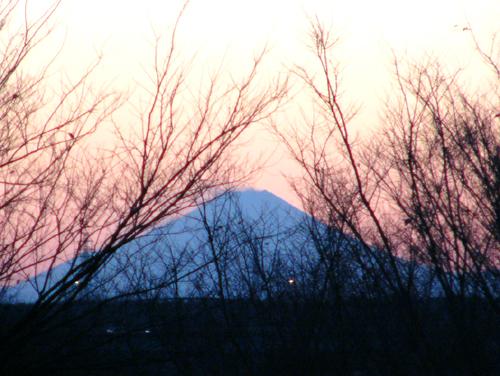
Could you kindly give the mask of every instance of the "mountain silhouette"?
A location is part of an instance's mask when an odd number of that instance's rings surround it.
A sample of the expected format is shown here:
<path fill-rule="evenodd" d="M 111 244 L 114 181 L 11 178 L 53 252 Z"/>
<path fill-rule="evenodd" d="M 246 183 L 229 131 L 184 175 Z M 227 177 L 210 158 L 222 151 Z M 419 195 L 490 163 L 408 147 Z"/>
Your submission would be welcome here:
<path fill-rule="evenodd" d="M 146 290 L 155 284 L 166 286 L 164 293 L 170 296 L 175 285 L 176 295 L 190 296 L 194 295 L 192 288 L 193 279 L 200 278 L 200 274 L 195 275 L 194 271 L 210 263 L 210 254 L 207 231 L 211 230 L 219 243 L 218 246 L 234 252 L 236 248 L 245 248 L 252 241 L 261 241 L 262 245 L 274 251 L 278 244 L 296 244 L 305 241 L 305 236 L 298 231 L 298 226 L 308 215 L 270 192 L 249 189 L 229 192 L 213 200 L 203 203 L 193 210 L 182 216 L 152 230 L 119 249 L 116 253 L 99 271 L 86 292 L 89 297 L 105 297 L 129 293 L 133 290 Z M 91 255 L 90 251 L 56 266 L 49 272 L 43 272 L 9 289 L 7 298 L 19 302 L 33 302 L 37 300 L 41 289 L 46 290 L 63 277 L 73 267 Z M 171 271 L 173 264 L 177 267 L 176 271 Z M 290 251 L 285 247 L 281 247 L 283 251 Z M 176 284 L 172 282 L 180 277 Z"/>
<path fill-rule="evenodd" d="M 361 288 L 372 288 L 370 278 L 380 285 L 380 278 L 375 277 L 390 262 L 383 253 L 373 248 L 368 249 L 352 238 L 323 224 L 270 192 L 250 190 L 228 192 L 213 200 L 203 203 L 183 216 L 155 228 L 121 248 L 102 266 L 90 283 L 79 296 L 84 299 L 94 299 L 115 297 L 174 298 L 218 297 L 221 293 L 228 298 L 240 298 L 252 295 L 262 298 L 282 294 L 291 288 L 300 289 L 303 294 L 314 294 L 319 287 L 315 283 L 324 279 L 324 274 L 333 270 L 345 293 L 354 295 L 366 293 Z M 17 302 L 33 302 L 37 300 L 41 291 L 45 291 L 62 278 L 73 268 L 92 254 L 88 252 L 55 267 L 49 272 L 44 272 L 9 289 L 6 299 Z M 431 289 L 433 295 L 440 295 L 441 291 L 428 268 L 397 258 L 398 267 L 406 279 L 410 272 L 416 289 Z M 390 275 L 384 279 L 388 285 L 376 288 L 389 288 L 394 276 Z M 336 264 L 328 266 L 324 261 L 325 252 Z M 216 276 L 224 274 L 224 287 Z"/>

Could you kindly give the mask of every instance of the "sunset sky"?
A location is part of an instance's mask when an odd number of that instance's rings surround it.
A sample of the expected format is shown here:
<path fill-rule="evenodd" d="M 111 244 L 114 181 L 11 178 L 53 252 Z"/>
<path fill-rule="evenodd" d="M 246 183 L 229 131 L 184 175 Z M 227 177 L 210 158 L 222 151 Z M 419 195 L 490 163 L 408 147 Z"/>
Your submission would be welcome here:
<path fill-rule="evenodd" d="M 285 73 L 294 64 L 307 65 L 311 63 L 308 47 L 308 33 L 309 19 L 316 16 L 342 40 L 335 52 L 343 69 L 344 87 L 348 98 L 361 106 L 362 111 L 354 126 L 361 132 L 376 129 L 381 101 L 389 92 L 388 80 L 391 76 L 391 50 L 400 55 L 415 57 L 431 54 L 446 60 L 451 68 L 464 67 L 473 80 L 479 82 L 482 72 L 477 69 L 478 60 L 474 53 L 470 33 L 462 29 L 471 27 L 481 45 L 488 49 L 493 33 L 499 30 L 500 3 L 496 0 L 423 0 L 419 1 L 395 0 L 366 1 L 358 0 L 341 1 L 297 0 L 192 0 L 181 22 L 179 33 L 179 47 L 183 57 L 189 58 L 195 56 L 194 75 L 211 73 L 224 61 L 224 68 L 236 75 L 248 67 L 249 59 L 267 44 L 270 49 L 265 66 L 265 76 L 271 78 Z M 102 52 L 104 59 L 99 70 L 99 79 L 119 90 L 130 90 L 143 76 L 144 69 L 151 61 L 154 32 L 167 36 L 184 1 L 148 0 L 65 0 L 57 15 L 55 47 L 64 41 L 64 51 L 60 58 L 61 69 L 71 75 L 80 71 Z M 252 148 L 257 151 L 274 150 L 268 161 L 268 167 L 254 183 L 255 187 L 268 189 L 293 202 L 293 196 L 281 174 L 293 174 L 290 163 L 286 161 L 285 152 L 276 145 L 269 134 L 259 131 L 253 135 Z M 278 122 L 301 124 L 296 115 L 298 106 L 307 105 L 307 97 L 301 97 L 279 117 Z M 48 1 L 33 1 L 31 7 L 43 7 Z"/>

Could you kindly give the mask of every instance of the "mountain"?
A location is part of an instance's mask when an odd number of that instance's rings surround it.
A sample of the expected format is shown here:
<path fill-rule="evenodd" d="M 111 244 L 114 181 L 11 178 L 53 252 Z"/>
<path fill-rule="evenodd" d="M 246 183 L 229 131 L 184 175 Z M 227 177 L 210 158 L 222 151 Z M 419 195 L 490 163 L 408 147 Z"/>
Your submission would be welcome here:
<path fill-rule="evenodd" d="M 211 201 L 204 203 L 185 215 L 152 230 L 119 249 L 101 268 L 92 281 L 79 296 L 84 299 L 107 298 L 120 296 L 148 298 L 197 297 L 217 297 L 223 295 L 230 298 L 282 296 L 293 288 L 295 292 L 310 296 L 321 292 L 327 279 L 336 285 L 336 289 L 347 295 L 370 296 L 374 291 L 389 290 L 391 283 L 395 283 L 395 276 L 387 273 L 380 279 L 382 268 L 391 271 L 389 258 L 377 249 L 365 249 L 358 241 L 325 225 L 268 191 L 245 190 L 226 193 Z M 87 253 L 17 285 L 8 291 L 7 300 L 19 302 L 35 302 L 39 291 L 45 291 L 91 254 Z M 412 282 L 417 293 L 434 296 L 441 295 L 442 291 L 429 268 L 397 258 L 396 262 L 403 279 Z"/>
<path fill-rule="evenodd" d="M 298 230 L 298 225 L 309 216 L 268 191 L 257 191 L 252 189 L 227 193 L 216 199 L 201 205 L 182 217 L 154 229 L 118 250 L 116 254 L 103 266 L 85 292 L 87 297 L 108 297 L 140 290 L 151 290 L 144 293 L 156 294 L 160 285 L 163 296 L 195 296 L 211 292 L 205 290 L 211 285 L 210 280 L 214 271 L 210 264 L 216 254 L 220 252 L 220 259 L 227 268 L 229 259 L 247 264 L 250 259 L 258 259 L 262 267 L 267 267 L 267 263 L 274 262 L 273 268 L 277 267 L 278 259 L 285 257 L 290 250 L 290 245 L 303 245 L 308 242 L 303 232 Z M 77 258 L 58 265 L 49 272 L 44 272 L 10 289 L 7 294 L 8 300 L 20 302 L 34 302 L 38 297 L 38 290 L 46 290 L 89 255 L 85 254 Z"/>

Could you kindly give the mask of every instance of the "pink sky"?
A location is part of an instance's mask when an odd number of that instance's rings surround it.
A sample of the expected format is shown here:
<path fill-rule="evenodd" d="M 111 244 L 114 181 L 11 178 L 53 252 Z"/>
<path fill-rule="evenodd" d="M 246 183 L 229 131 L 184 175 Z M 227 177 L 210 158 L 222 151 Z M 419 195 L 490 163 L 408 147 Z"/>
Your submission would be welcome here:
<path fill-rule="evenodd" d="M 192 78 L 193 85 L 219 66 L 223 58 L 225 70 L 237 76 L 248 66 L 249 59 L 266 44 L 271 48 L 264 66 L 264 79 L 285 73 L 294 63 L 312 67 L 307 47 L 308 17 L 316 15 L 340 37 L 342 42 L 335 51 L 343 70 L 346 98 L 362 106 L 361 114 L 352 127 L 364 133 L 376 130 L 381 100 L 391 91 L 389 86 L 391 50 L 414 58 L 428 52 L 445 59 L 452 68 L 465 67 L 477 82 L 481 73 L 477 69 L 477 60 L 473 55 L 470 35 L 461 29 L 470 24 L 481 43 L 487 47 L 491 35 L 498 30 L 500 3 L 494 0 L 423 0 L 419 1 L 395 0 L 366 1 L 272 0 L 193 0 L 181 24 L 179 35 L 179 42 L 182 57 L 190 58 L 196 55 Z M 54 49 L 64 41 L 64 49 L 57 69 L 70 75 L 81 71 L 101 52 L 104 58 L 99 71 L 98 79 L 116 90 L 133 90 L 135 83 L 142 80 L 144 67 L 151 61 L 152 51 L 153 29 L 166 36 L 183 1 L 86 0 L 64 2 L 60 10 L 53 42 Z M 264 154 L 268 166 L 253 183 L 255 187 L 269 190 L 292 202 L 297 203 L 282 174 L 293 175 L 295 170 L 284 149 L 265 130 L 254 131 L 245 153 Z M 283 130 L 290 124 L 300 126 L 300 107 L 307 107 L 311 98 L 294 85 L 293 91 L 300 94 L 274 119 Z M 32 2 L 32 7 L 43 7 L 48 1 Z M 119 115 L 125 122 L 130 117 L 126 112 Z"/>

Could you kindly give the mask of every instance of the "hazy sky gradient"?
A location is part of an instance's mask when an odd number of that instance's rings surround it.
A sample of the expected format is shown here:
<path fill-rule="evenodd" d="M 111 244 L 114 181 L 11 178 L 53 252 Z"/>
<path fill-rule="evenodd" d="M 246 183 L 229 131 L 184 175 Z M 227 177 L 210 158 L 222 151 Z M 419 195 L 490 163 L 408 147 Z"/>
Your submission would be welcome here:
<path fill-rule="evenodd" d="M 469 33 L 461 30 L 470 24 L 480 42 L 487 48 L 492 34 L 499 29 L 500 4 L 499 0 L 423 0 L 417 1 L 397 0 L 362 1 L 277 0 L 192 0 L 179 29 L 179 46 L 186 58 L 194 55 L 205 71 L 193 71 L 196 78 L 215 70 L 223 59 L 228 70 L 236 75 L 247 67 L 249 58 L 266 44 L 271 48 L 266 65 L 266 76 L 272 77 L 279 73 L 286 73 L 288 67 L 295 63 L 308 65 L 311 61 L 307 53 L 309 17 L 317 16 L 341 38 L 341 43 L 335 53 L 344 70 L 344 87 L 349 97 L 364 109 L 355 125 L 359 131 L 376 127 L 379 103 L 389 92 L 391 50 L 414 57 L 429 53 L 444 58 L 453 68 L 460 66 L 467 68 L 472 78 L 479 80 L 478 61 L 471 52 L 473 47 Z M 58 13 L 57 41 L 66 40 L 60 66 L 70 74 L 80 71 L 102 51 L 104 57 L 99 78 L 121 90 L 130 89 L 143 78 L 143 68 L 152 62 L 153 29 L 158 33 L 167 35 L 183 1 L 147 0 L 67 0 Z M 287 199 L 293 198 L 280 174 L 290 169 L 290 164 L 284 161 L 283 152 L 278 149 L 270 160 L 270 167 L 256 183 L 256 187 L 269 189 Z M 255 135 L 255 151 L 263 149 L 256 143 L 266 140 L 266 149 L 270 144 L 270 135 Z M 289 112 L 278 119 L 283 122 L 296 122 L 295 111 L 289 108 Z M 33 1 L 31 6 L 42 7 L 47 1 Z M 307 98 L 300 97 L 304 103 Z"/>

